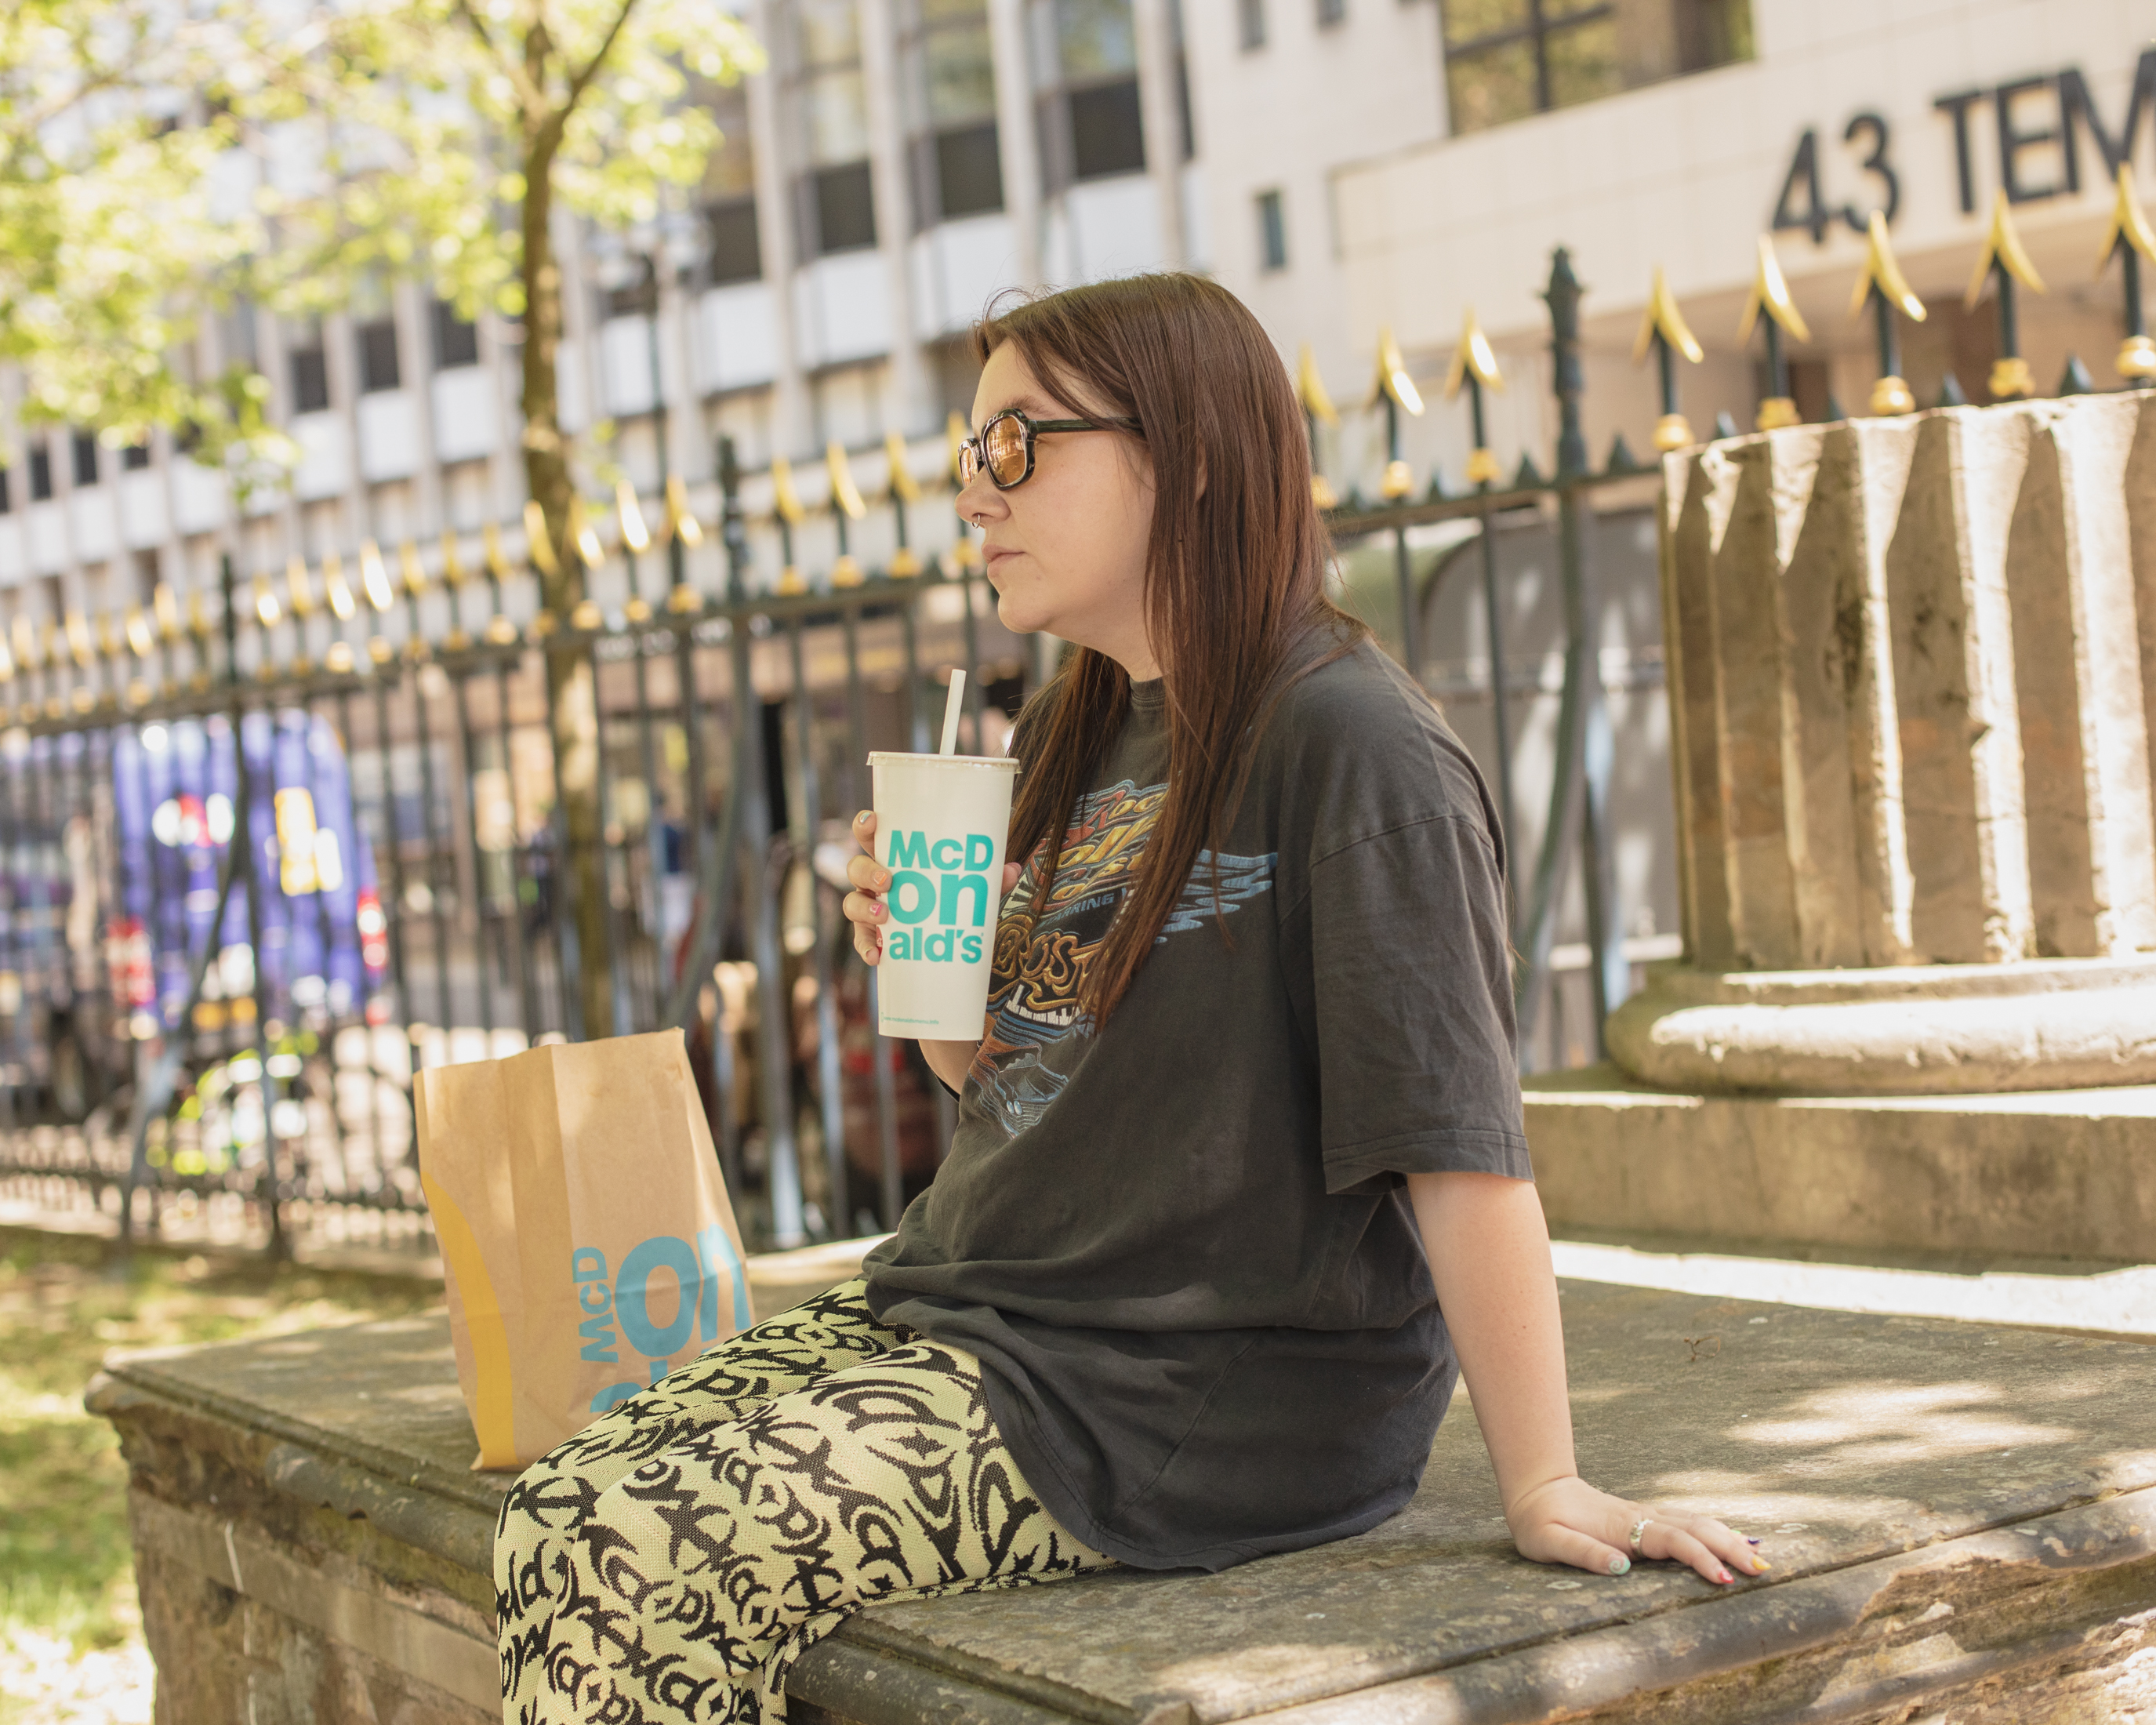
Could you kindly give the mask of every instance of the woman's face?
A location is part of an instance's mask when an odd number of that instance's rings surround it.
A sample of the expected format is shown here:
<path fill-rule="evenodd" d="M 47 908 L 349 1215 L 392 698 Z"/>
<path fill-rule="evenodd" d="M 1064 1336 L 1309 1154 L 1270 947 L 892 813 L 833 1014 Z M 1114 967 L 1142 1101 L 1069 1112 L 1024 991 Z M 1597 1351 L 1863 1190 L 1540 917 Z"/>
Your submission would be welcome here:
<path fill-rule="evenodd" d="M 984 472 L 976 475 L 957 499 L 959 513 L 983 527 L 986 578 L 998 596 L 998 617 L 1014 633 L 1045 631 L 1107 655 L 1139 681 L 1161 675 L 1147 635 L 1142 596 L 1155 495 L 1152 464 L 1142 448 L 1125 434 L 1103 430 L 1040 435 L 1032 475 L 1010 491 L 998 490 Z M 1100 417 L 1104 409 L 1095 401 L 1054 398 L 1042 387 L 1011 341 L 991 354 L 977 388 L 972 424 L 975 431 L 995 413 L 1015 408 L 1035 419 Z"/>

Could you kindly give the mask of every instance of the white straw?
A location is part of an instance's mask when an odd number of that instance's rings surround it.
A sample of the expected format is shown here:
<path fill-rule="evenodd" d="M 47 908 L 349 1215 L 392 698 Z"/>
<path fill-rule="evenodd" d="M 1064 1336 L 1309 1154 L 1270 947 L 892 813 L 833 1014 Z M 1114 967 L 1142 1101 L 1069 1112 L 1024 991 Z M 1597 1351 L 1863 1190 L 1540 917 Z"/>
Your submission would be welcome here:
<path fill-rule="evenodd" d="M 953 669 L 951 679 L 939 752 L 947 756 L 954 752 L 961 716 L 963 699 L 967 675 L 963 669 Z"/>

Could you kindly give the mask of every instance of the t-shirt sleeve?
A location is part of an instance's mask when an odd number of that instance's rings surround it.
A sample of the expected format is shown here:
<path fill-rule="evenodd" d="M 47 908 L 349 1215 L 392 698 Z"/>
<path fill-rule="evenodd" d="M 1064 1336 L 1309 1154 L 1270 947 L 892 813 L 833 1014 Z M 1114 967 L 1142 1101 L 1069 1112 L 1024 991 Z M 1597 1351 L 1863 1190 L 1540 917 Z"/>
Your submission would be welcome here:
<path fill-rule="evenodd" d="M 1411 822 L 1344 847 L 1313 866 L 1306 907 L 1312 971 L 1305 999 L 1317 1048 L 1321 1081 L 1322 1151 L 1327 1189 L 1336 1194 L 1384 1174 L 1471 1170 L 1532 1178 L 1522 1117 L 1502 882 L 1491 839 L 1470 819 L 1445 814 Z"/>

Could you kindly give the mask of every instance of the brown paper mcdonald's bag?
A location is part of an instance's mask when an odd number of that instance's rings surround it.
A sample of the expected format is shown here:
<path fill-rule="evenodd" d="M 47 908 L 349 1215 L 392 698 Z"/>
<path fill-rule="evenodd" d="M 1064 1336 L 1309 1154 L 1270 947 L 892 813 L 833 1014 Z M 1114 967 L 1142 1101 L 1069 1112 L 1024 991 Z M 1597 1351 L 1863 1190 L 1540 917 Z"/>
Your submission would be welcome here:
<path fill-rule="evenodd" d="M 680 1031 L 541 1047 L 506 1060 L 424 1069 L 414 1081 L 421 1182 L 443 1254 L 459 1383 L 480 1442 L 475 1468 L 520 1468 L 538 1459 L 604 1411 L 752 1322 L 740 1238 Z"/>

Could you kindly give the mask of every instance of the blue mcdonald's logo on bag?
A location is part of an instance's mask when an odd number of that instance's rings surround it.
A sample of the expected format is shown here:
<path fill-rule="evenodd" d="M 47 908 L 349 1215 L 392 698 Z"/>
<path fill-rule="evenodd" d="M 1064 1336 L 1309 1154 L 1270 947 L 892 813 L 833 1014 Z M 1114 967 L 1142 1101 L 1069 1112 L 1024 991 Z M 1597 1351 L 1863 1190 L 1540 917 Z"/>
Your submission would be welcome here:
<path fill-rule="evenodd" d="M 680 1236 L 656 1235 L 640 1242 L 624 1256 L 619 1274 L 609 1280 L 605 1254 L 592 1247 L 573 1250 L 571 1267 L 582 1316 L 580 1360 L 617 1363 L 619 1357 L 615 1323 L 633 1355 L 644 1355 L 650 1384 L 665 1376 L 669 1360 L 685 1349 L 696 1332 L 707 1346 L 723 1339 L 718 1316 L 721 1283 L 731 1286 L 732 1332 L 749 1327 L 752 1315 L 744 1266 L 726 1230 L 716 1224 L 700 1230 L 693 1244 Z M 663 1327 L 651 1317 L 651 1277 L 660 1269 L 671 1273 L 677 1291 L 673 1316 Z M 647 1386 L 632 1380 L 611 1384 L 592 1399 L 591 1411 L 602 1414 Z"/>

